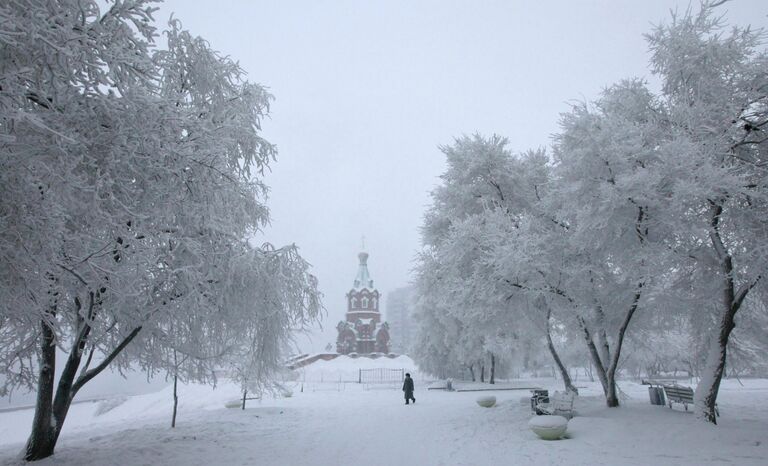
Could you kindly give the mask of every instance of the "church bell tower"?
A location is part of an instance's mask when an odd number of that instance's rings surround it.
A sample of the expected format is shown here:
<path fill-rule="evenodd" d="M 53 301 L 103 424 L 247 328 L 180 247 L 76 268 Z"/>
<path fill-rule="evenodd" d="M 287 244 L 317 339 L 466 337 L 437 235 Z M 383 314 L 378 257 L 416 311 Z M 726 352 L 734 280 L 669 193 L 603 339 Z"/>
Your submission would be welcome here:
<path fill-rule="evenodd" d="M 381 321 L 381 315 L 379 309 L 380 293 L 375 288 L 369 272 L 367 263 L 369 256 L 368 252 L 362 251 L 358 254 L 359 264 L 352 288 L 346 295 L 347 306 L 345 321 L 340 321 L 338 325 L 337 352 L 341 354 L 358 353 L 356 354 L 389 353 L 389 327 L 387 323 Z"/>

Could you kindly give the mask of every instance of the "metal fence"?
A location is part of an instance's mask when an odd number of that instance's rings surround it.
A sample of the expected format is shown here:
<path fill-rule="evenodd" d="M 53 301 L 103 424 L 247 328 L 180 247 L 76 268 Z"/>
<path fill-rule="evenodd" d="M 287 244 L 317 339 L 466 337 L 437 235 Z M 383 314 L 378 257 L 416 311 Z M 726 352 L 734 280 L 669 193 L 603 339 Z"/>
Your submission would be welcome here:
<path fill-rule="evenodd" d="M 404 379 L 405 369 L 400 369 L 375 368 L 371 369 L 359 369 L 358 379 L 358 383 L 371 384 L 389 384 L 402 383 Z"/>

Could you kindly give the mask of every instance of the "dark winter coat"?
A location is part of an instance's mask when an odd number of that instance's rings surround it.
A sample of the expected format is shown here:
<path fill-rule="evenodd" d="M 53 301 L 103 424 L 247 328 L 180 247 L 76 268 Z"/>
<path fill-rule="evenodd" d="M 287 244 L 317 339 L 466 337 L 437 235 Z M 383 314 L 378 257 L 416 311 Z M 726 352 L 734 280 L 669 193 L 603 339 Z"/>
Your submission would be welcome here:
<path fill-rule="evenodd" d="M 409 377 L 405 377 L 404 384 L 402 389 L 405 393 L 405 398 L 412 398 L 413 396 L 414 386 L 413 379 Z"/>

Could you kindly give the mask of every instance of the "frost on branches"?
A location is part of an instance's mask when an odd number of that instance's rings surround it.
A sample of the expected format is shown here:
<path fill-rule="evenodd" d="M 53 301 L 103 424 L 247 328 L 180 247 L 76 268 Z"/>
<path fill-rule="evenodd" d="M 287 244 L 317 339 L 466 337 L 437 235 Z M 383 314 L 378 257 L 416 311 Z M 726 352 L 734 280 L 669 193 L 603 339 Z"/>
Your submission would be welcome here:
<path fill-rule="evenodd" d="M 696 412 L 704 420 L 715 423 L 715 402 L 726 363 L 726 350 L 736 348 L 742 358 L 766 349 L 765 339 L 747 328 L 731 337 L 740 319 L 755 323 L 766 321 L 766 287 L 763 275 L 768 267 L 768 160 L 768 58 L 764 50 L 765 33 L 742 28 L 726 29 L 713 12 L 714 4 L 704 3 L 699 12 L 688 11 L 655 28 L 647 37 L 652 52 L 651 69 L 662 80 L 662 91 L 654 95 L 641 80 L 627 79 L 607 88 L 596 101 L 578 104 L 562 115 L 550 158 L 541 151 L 511 155 L 503 138 L 464 137 L 444 149 L 449 165 L 436 191 L 423 228 L 424 247 L 418 269 L 420 339 L 416 357 L 436 373 L 455 373 L 457 368 L 471 366 L 490 341 L 504 341 L 495 351 L 520 352 L 528 349 L 520 334 L 539 335 L 570 390 L 566 364 L 556 347 L 581 345 L 602 384 L 608 406 L 619 406 L 617 378 L 626 360 L 657 357 L 640 339 L 667 338 L 675 358 L 701 379 L 695 393 Z M 621 352 L 626 343 L 644 351 Z M 650 368 L 655 365 L 648 360 L 632 362 Z"/>
<path fill-rule="evenodd" d="M 736 315 L 744 307 L 765 308 L 755 301 L 765 302 L 764 275 L 768 256 L 765 248 L 768 223 L 768 159 L 768 125 L 768 57 L 763 48 L 765 32 L 735 27 L 727 31 L 721 19 L 705 6 L 701 11 L 673 17 L 670 24 L 658 26 L 647 37 L 653 53 L 651 62 L 653 71 L 661 77 L 663 84 L 662 99 L 669 116 L 670 143 L 660 146 L 670 175 L 669 185 L 671 213 L 679 223 L 671 247 L 686 250 L 691 261 L 684 270 L 692 275 L 690 288 L 700 300 L 700 320 L 711 324 L 707 330 L 707 352 L 701 380 L 695 394 L 696 413 L 712 423 L 716 422 L 715 403 L 726 360 L 726 349 L 736 322 Z"/>
<path fill-rule="evenodd" d="M 275 148 L 259 136 L 260 122 L 267 113 L 271 96 L 260 86 L 247 82 L 238 64 L 212 51 L 207 42 L 184 31 L 176 20 L 162 36 L 157 34 L 149 1 L 114 1 L 103 11 L 95 1 L 31 1 L 0 4 L 0 119 L 0 319 L 0 362 L 4 376 L 3 392 L 22 386 L 38 390 L 33 428 L 24 455 L 29 461 L 51 456 L 71 402 L 80 388 L 108 366 L 122 370 L 134 362 L 200 381 L 210 377 L 210 365 L 199 361 L 229 354 L 262 331 L 276 331 L 263 341 L 257 357 L 269 368 L 288 331 L 316 317 L 320 308 L 315 282 L 294 249 L 253 249 L 244 240 L 268 222 L 262 173 L 275 156 Z M 57 347 L 68 353 L 60 379 L 54 386 Z M 258 291 L 273 296 L 269 307 L 254 308 L 255 299 L 245 299 Z M 268 281 L 254 271 L 272 267 L 281 273 Z"/>
<path fill-rule="evenodd" d="M 309 274 L 309 264 L 299 255 L 296 246 L 291 246 L 275 249 L 266 243 L 262 248 L 251 252 L 232 268 L 233 284 L 225 288 L 225 307 L 233 309 L 252 309 L 250 316 L 234 316 L 230 326 L 235 328 L 232 350 L 223 360 L 233 380 L 241 386 L 244 398 L 250 390 L 260 394 L 278 388 L 277 377 L 283 366 L 285 350 L 294 332 L 306 329 L 307 323 L 318 318 L 322 307 L 315 277 Z"/>

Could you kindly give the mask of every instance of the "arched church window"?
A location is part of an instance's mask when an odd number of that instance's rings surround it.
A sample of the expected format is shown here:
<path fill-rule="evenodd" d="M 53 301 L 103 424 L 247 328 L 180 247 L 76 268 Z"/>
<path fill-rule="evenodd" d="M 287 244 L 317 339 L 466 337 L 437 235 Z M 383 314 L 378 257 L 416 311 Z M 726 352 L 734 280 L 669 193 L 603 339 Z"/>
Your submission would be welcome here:
<path fill-rule="evenodd" d="M 352 297 L 350 302 L 351 307 L 354 308 L 357 306 L 357 298 L 353 297 Z"/>
<path fill-rule="evenodd" d="M 368 307 L 369 301 L 367 297 L 364 297 L 362 300 L 362 308 L 367 309 Z"/>

